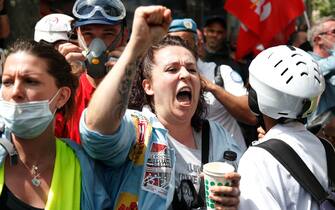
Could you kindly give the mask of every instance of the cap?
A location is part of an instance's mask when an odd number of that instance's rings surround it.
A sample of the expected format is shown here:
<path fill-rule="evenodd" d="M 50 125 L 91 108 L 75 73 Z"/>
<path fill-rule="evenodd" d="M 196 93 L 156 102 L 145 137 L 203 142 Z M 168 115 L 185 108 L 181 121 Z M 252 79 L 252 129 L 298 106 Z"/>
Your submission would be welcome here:
<path fill-rule="evenodd" d="M 210 16 L 209 16 L 205 19 L 204 26 L 205 27 L 211 24 L 216 22 L 222 24 L 222 25 L 225 29 L 227 28 L 226 24 L 226 20 L 224 16 L 220 15 L 212 15 Z"/>
<path fill-rule="evenodd" d="M 66 40 L 66 41 L 70 39 L 69 34 L 71 31 L 71 25 L 74 20 L 72 17 L 64 14 L 54 13 L 55 14 L 50 14 L 45 16 L 37 22 L 35 26 L 34 39 L 37 42 L 43 40 L 49 43 L 53 43 L 60 40 Z"/>
<path fill-rule="evenodd" d="M 74 24 L 74 28 L 80 27 L 80 26 L 93 24 L 110 25 L 116 25 L 121 23 L 123 21 L 113 21 L 106 18 L 100 17 L 102 18 L 95 18 L 85 19 L 81 19 L 77 20 Z"/>
<path fill-rule="evenodd" d="M 174 19 L 171 23 L 169 27 L 168 33 L 169 32 L 187 31 L 197 34 L 197 25 L 193 20 L 189 18 L 184 18 L 186 19 Z"/>

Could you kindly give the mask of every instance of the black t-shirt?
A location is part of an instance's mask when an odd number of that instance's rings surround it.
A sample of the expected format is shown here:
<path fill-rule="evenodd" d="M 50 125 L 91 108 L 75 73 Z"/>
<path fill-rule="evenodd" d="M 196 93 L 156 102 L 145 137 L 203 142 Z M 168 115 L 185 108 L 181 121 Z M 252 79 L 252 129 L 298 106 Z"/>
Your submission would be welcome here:
<path fill-rule="evenodd" d="M 4 185 L 0 196 L 0 210 L 42 210 L 44 209 L 36 208 L 35 208 L 25 203 L 19 199 L 8 189 L 6 185 Z"/>

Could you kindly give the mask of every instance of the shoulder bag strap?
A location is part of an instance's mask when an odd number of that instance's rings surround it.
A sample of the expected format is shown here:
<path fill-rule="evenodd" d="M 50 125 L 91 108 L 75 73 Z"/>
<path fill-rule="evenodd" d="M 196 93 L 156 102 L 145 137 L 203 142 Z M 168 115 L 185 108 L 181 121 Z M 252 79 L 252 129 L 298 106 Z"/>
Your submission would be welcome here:
<path fill-rule="evenodd" d="M 204 164 L 208 163 L 209 157 L 209 140 L 210 128 L 209 121 L 205 119 L 204 121 L 203 119 L 202 132 L 201 151 L 201 166 L 202 168 Z M 203 177 L 200 181 L 199 193 L 198 194 L 196 202 L 194 203 L 198 204 L 193 207 L 201 207 L 205 206 L 205 191 L 204 180 Z"/>
<path fill-rule="evenodd" d="M 322 143 L 324 147 L 326 152 L 327 162 L 328 175 L 329 181 L 329 185 L 332 191 L 335 192 L 335 167 L 332 165 L 330 165 L 335 163 L 335 153 L 334 148 L 327 140 L 320 138 L 319 138 Z"/>
<path fill-rule="evenodd" d="M 221 73 L 220 69 L 220 65 L 216 65 L 214 71 L 214 80 L 215 84 L 219 86 L 224 88 L 224 83 Z"/>
<path fill-rule="evenodd" d="M 209 121 L 207 120 L 203 120 L 202 135 L 202 142 L 201 149 L 202 147 L 201 159 L 202 165 L 208 163 L 209 157 L 209 134 L 210 128 Z"/>
<path fill-rule="evenodd" d="M 290 173 L 304 189 L 310 193 L 314 199 L 320 203 L 327 198 L 328 194 L 303 161 L 289 145 L 282 141 L 278 139 L 271 139 L 257 145 L 255 146 L 265 149 L 275 157 Z"/>

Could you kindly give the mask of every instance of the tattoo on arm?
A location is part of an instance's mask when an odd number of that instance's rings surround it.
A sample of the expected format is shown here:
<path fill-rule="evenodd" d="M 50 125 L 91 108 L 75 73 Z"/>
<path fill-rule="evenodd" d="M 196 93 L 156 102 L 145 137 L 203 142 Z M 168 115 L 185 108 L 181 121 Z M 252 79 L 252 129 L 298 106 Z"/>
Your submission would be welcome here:
<path fill-rule="evenodd" d="M 137 67 L 138 67 L 137 62 L 135 62 L 130 64 L 126 67 L 125 73 L 119 86 L 119 87 L 118 91 L 120 99 L 118 103 L 116 105 L 115 113 L 119 120 L 120 119 L 123 117 L 127 107 L 131 88 L 134 75 Z"/>

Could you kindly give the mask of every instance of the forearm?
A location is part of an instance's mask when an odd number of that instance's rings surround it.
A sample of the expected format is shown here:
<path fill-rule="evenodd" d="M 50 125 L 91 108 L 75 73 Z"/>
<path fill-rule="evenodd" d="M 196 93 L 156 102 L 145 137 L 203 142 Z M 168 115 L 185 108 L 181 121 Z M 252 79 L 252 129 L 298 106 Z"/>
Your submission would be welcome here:
<path fill-rule="evenodd" d="M 136 52 L 135 48 L 133 44 L 129 43 L 126 47 L 125 50 L 113 68 L 106 76 L 100 84 L 96 90 L 88 107 L 87 115 L 85 120 L 88 128 L 99 132 L 103 134 L 112 134 L 116 131 L 120 124 L 121 119 L 125 112 L 127 105 L 129 97 L 132 81 L 134 77 L 137 65 L 136 66 L 136 62 L 139 56 Z"/>
<path fill-rule="evenodd" d="M 213 85 L 210 91 L 220 103 L 224 105 L 228 112 L 236 119 L 247 124 L 254 125 L 256 124 L 256 118 L 252 113 L 248 105 L 248 99 L 247 95 L 239 96 L 232 95 L 221 87 L 216 85 Z"/>
<path fill-rule="evenodd" d="M 125 115 L 121 122 L 121 124 L 117 131 L 112 135 L 103 135 L 97 132 L 89 130 L 84 122 L 87 115 L 87 110 L 84 110 L 79 125 L 81 136 L 81 142 L 83 147 L 89 156 L 93 158 L 101 161 L 105 164 L 109 166 L 117 167 L 123 164 L 127 160 L 128 154 L 134 142 L 136 137 L 136 133 L 134 125 L 133 125 L 131 116 L 126 114 Z"/>
<path fill-rule="evenodd" d="M 147 7 L 139 7 L 135 11 L 131 37 L 124 51 L 114 66 L 97 88 L 88 107 L 87 115 L 85 121 L 88 128 L 96 131 L 102 134 L 113 134 L 118 128 L 127 106 L 131 87 L 135 74 L 137 66 L 137 61 L 156 40 L 160 40 L 162 36 L 166 34 L 169 25 L 171 21 L 171 11 L 165 7 L 159 6 L 149 6 Z"/>

